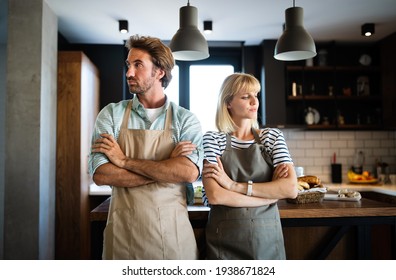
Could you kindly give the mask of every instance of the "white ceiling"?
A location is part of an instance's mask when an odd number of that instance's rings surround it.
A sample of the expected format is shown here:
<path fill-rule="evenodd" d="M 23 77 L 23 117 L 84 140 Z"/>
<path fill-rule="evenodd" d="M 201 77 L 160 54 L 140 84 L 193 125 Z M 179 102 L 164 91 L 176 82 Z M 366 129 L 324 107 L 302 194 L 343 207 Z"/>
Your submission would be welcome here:
<path fill-rule="evenodd" d="M 187 5 L 188 0 L 45 0 L 59 18 L 59 31 L 71 43 L 98 44 L 122 44 L 124 39 L 133 34 L 154 36 L 169 42 L 179 27 L 179 7 Z M 396 32 L 396 0 L 296 0 L 295 5 L 304 8 L 304 25 L 315 41 L 353 41 L 358 42 L 365 41 L 370 42 L 377 41 L 391 34 Z M 213 33 L 205 36 L 208 41 L 243 41 L 247 45 L 259 45 L 263 39 L 276 39 L 282 34 L 282 26 L 285 19 L 284 10 L 294 5 L 292 0 L 190 0 L 190 5 L 198 8 L 198 28 L 202 30 L 204 20 L 213 20 Z M 361 36 L 361 25 L 370 22 L 375 23 L 376 27 L 375 35 L 369 38 Z M 129 34 L 123 35 L 118 32 L 118 20 L 129 20 Z"/>

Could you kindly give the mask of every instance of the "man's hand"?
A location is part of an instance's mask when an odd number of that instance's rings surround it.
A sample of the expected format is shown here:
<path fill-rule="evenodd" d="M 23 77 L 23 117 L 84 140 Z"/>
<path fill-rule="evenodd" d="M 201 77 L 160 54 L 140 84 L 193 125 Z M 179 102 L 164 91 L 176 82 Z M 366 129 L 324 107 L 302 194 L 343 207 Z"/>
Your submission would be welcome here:
<path fill-rule="evenodd" d="M 186 156 L 192 154 L 193 151 L 196 150 L 196 145 L 194 144 L 190 141 L 182 141 L 178 143 L 177 143 L 170 156 L 170 158 L 178 157 L 182 156 Z"/>
<path fill-rule="evenodd" d="M 125 164 L 126 160 L 126 156 L 125 155 L 122 151 L 119 145 L 112 135 L 104 133 L 105 134 L 101 134 L 101 138 L 97 139 L 92 147 L 92 152 L 99 152 L 105 154 L 112 163 L 118 167 L 123 168 Z"/>

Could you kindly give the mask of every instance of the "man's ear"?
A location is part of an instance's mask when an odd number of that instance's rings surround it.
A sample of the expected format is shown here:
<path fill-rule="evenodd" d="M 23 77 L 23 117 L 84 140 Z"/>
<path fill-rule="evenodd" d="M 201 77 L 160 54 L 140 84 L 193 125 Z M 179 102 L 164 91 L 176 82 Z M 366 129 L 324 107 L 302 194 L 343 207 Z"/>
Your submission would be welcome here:
<path fill-rule="evenodd" d="M 157 73 L 159 80 L 163 78 L 165 75 L 165 71 L 163 69 L 159 68 L 157 68 L 158 74 Z"/>

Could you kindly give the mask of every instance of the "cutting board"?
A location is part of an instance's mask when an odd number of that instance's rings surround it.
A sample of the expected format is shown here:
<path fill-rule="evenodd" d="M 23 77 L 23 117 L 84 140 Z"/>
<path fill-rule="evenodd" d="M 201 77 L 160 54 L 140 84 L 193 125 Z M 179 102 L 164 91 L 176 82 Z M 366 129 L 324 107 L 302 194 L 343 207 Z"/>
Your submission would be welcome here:
<path fill-rule="evenodd" d="M 348 201 L 355 202 L 360 200 L 361 199 L 361 195 L 359 193 L 359 196 L 355 197 L 339 197 L 338 194 L 332 194 L 326 193 L 323 199 L 326 200 L 331 200 L 344 201 Z"/>

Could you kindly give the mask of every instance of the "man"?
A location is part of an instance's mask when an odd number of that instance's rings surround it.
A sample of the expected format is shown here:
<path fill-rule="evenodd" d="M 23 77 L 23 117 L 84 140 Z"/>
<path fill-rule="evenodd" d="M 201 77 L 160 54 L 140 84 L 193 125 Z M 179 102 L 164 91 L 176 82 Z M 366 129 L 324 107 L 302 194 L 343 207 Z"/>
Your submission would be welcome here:
<path fill-rule="evenodd" d="M 134 35 L 125 43 L 129 51 L 126 61 L 127 69 L 126 76 L 130 92 L 135 95 L 132 99 L 110 104 L 101 110 L 97 118 L 92 139 L 92 151 L 89 158 L 90 171 L 96 185 L 112 185 L 112 194 L 107 223 L 104 233 L 103 259 L 197 259 L 198 252 L 186 205 L 186 184 L 196 181 L 201 174 L 203 157 L 201 126 L 197 118 L 189 111 L 169 101 L 163 91 L 172 79 L 171 71 L 174 66 L 174 58 L 169 48 L 156 38 Z"/>

